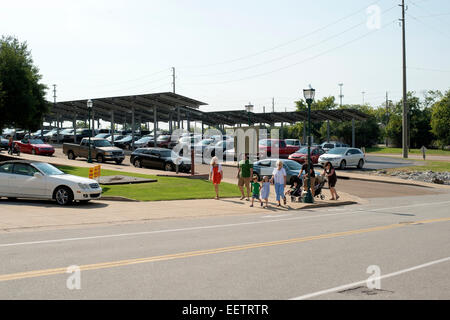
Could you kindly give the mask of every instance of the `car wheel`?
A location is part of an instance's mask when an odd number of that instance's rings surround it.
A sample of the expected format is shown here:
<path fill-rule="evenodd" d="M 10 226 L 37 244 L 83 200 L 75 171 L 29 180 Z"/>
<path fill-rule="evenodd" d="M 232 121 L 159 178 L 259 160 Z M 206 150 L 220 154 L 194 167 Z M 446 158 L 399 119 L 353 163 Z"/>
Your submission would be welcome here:
<path fill-rule="evenodd" d="M 104 158 L 103 155 L 99 154 L 100 155 L 97 155 L 96 159 L 98 163 L 103 163 L 104 162 Z"/>
<path fill-rule="evenodd" d="M 142 168 L 142 164 L 141 160 L 137 159 L 135 159 L 133 163 L 134 166 L 138 168 Z"/>
<path fill-rule="evenodd" d="M 114 162 L 118 165 L 122 164 L 123 160 L 117 160 Z"/>
<path fill-rule="evenodd" d="M 342 160 L 339 167 L 342 171 L 343 170 L 346 168 L 346 161 L 344 160 Z"/>
<path fill-rule="evenodd" d="M 261 181 L 260 175 L 258 173 L 254 172 L 254 174 L 257 178 L 258 181 Z"/>
<path fill-rule="evenodd" d="M 74 152 L 70 151 L 68 153 L 68 159 L 71 160 L 75 160 L 76 156 L 75 156 Z"/>
<path fill-rule="evenodd" d="M 358 169 L 362 169 L 364 164 L 364 163 L 363 159 L 360 159 L 357 166 Z"/>
<path fill-rule="evenodd" d="M 172 171 L 174 170 L 174 166 L 170 163 L 166 163 L 164 167 L 165 171 Z"/>
<path fill-rule="evenodd" d="M 58 204 L 64 206 L 71 204 L 73 200 L 73 194 L 71 190 L 69 188 L 65 187 L 58 187 L 55 191 L 55 199 Z"/>

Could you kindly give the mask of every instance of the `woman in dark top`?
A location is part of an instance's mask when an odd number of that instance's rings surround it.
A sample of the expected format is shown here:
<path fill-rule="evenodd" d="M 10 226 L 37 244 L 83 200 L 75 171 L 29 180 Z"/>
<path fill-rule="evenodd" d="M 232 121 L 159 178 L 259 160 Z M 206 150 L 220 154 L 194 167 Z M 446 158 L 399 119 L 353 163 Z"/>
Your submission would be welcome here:
<path fill-rule="evenodd" d="M 327 178 L 331 195 L 331 200 L 338 200 L 339 198 L 336 191 L 335 186 L 337 181 L 337 177 L 335 171 L 335 170 L 330 162 L 327 162 L 324 167 L 324 173 L 323 173 Z"/>

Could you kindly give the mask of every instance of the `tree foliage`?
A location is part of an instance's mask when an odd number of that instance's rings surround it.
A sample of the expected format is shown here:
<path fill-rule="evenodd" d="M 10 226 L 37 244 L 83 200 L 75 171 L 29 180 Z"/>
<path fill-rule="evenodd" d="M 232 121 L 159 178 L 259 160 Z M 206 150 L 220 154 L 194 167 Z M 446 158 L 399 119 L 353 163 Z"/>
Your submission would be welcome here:
<path fill-rule="evenodd" d="M 450 145 L 450 90 L 445 93 L 445 94 L 440 101 L 434 103 L 432 107 L 431 122 L 432 131 L 438 140 L 438 144 L 442 147 Z"/>
<path fill-rule="evenodd" d="M 35 130 L 39 128 L 43 114 L 48 113 L 48 104 L 45 98 L 45 92 L 47 87 L 40 82 L 42 78 L 37 67 L 33 65 L 31 54 L 27 47 L 26 42 L 20 43 L 17 38 L 9 37 L 2 37 L 0 40 L 0 115 L 0 128 L 7 126 L 32 130 Z"/>

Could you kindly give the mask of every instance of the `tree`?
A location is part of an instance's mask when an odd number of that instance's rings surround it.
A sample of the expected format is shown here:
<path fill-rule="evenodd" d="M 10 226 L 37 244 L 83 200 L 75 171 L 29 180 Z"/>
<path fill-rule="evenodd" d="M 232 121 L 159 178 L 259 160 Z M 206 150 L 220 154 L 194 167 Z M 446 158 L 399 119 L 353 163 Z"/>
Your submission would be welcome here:
<path fill-rule="evenodd" d="M 43 115 L 48 112 L 49 105 L 45 98 L 45 92 L 47 88 L 44 84 L 40 83 L 42 77 L 39 73 L 39 69 L 34 66 L 30 51 L 28 50 L 26 42 L 22 43 L 16 38 L 3 36 L 0 40 L 0 115 L 0 128 L 7 126 L 32 130 L 33 131 L 39 128 Z"/>
<path fill-rule="evenodd" d="M 438 140 L 439 145 L 443 148 L 448 145 L 450 145 L 450 90 L 445 93 L 445 94 L 440 101 L 436 102 L 432 107 L 431 122 L 432 131 Z"/>

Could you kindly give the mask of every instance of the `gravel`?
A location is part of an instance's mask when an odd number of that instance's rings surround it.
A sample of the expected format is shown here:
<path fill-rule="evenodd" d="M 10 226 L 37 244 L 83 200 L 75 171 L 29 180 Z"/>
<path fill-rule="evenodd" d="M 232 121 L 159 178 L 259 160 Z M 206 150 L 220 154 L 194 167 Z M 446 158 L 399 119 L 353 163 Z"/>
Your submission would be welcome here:
<path fill-rule="evenodd" d="M 387 175 L 407 180 L 414 180 L 432 183 L 450 185 L 450 171 L 443 172 L 423 171 L 392 171 L 389 173 L 385 170 L 379 170 L 376 175 Z"/>

